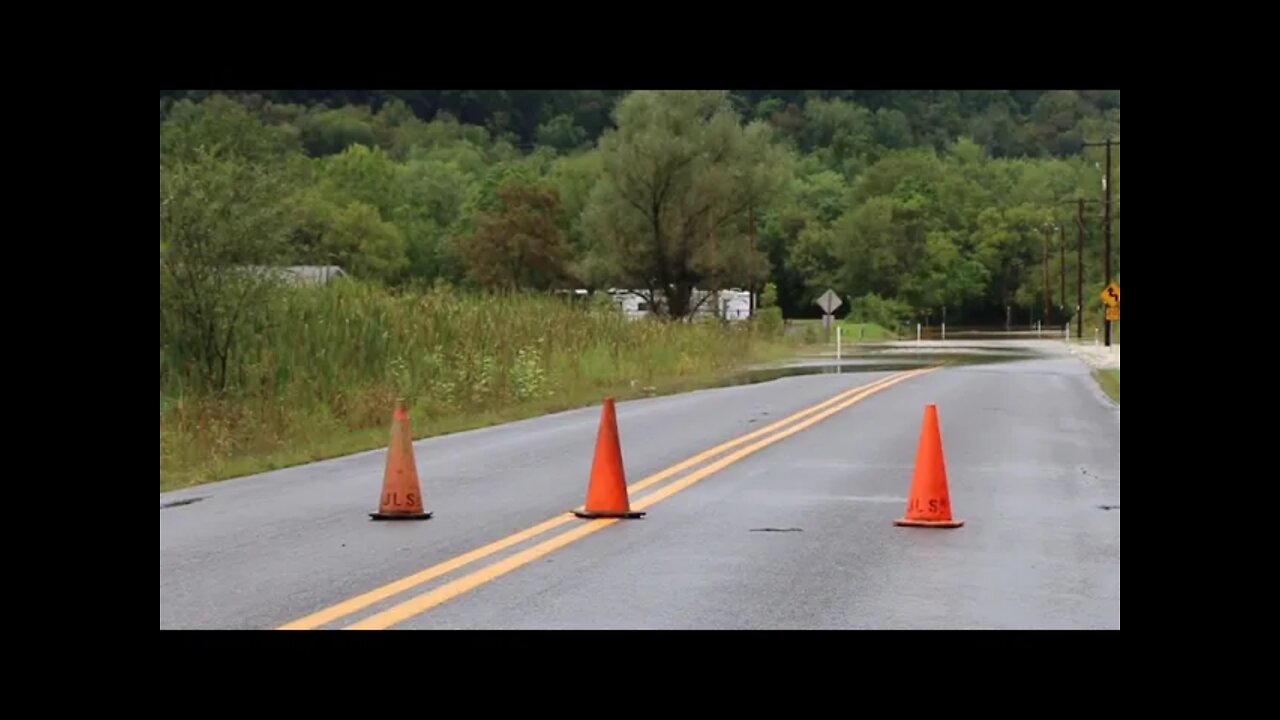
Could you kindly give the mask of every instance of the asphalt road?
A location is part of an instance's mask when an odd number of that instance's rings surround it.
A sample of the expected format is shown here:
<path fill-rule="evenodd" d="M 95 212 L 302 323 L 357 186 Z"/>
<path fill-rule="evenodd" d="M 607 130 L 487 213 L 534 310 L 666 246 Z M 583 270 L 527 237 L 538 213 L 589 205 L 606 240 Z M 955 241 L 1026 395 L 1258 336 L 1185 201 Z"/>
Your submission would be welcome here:
<path fill-rule="evenodd" d="M 697 455 L 699 460 L 631 492 L 632 506 L 648 513 L 640 520 L 586 521 L 567 514 L 584 500 L 599 414 L 599 406 L 420 442 L 414 446 L 426 508 L 436 516 L 424 522 L 373 522 L 385 456 L 378 451 L 160 495 L 160 628 L 458 628 L 818 628 L 1120 628 L 1119 408 L 1105 398 L 1079 359 L 1060 357 L 942 368 L 867 394 L 848 391 L 896 375 L 887 371 L 800 375 L 758 384 L 619 403 L 617 413 L 628 482 L 635 484 Z M 924 405 L 937 404 L 954 513 L 966 523 L 958 529 L 902 528 L 892 524 L 904 511 Z M 759 430 L 843 393 L 840 400 L 766 433 Z M 757 436 L 714 453 L 704 452 L 754 431 Z"/>

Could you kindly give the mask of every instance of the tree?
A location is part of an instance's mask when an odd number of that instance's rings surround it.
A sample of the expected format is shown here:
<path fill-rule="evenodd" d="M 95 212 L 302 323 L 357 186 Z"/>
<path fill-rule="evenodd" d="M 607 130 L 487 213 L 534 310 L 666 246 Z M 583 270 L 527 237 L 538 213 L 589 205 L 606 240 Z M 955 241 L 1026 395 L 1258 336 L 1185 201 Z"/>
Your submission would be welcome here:
<path fill-rule="evenodd" d="M 310 154 L 314 156 L 325 156 L 337 154 L 354 145 L 375 147 L 375 137 L 372 123 L 363 114 L 349 110 L 331 110 L 317 113 L 304 119 L 301 129 L 302 141 Z"/>
<path fill-rule="evenodd" d="M 382 221 L 376 208 L 358 201 L 353 201 L 332 217 L 328 246 L 337 263 L 346 267 L 356 276 L 391 282 L 398 281 L 409 263 L 406 253 L 406 242 L 400 230 L 394 224 Z"/>
<path fill-rule="evenodd" d="M 510 289 L 525 287 L 543 289 L 559 286 L 570 278 L 567 269 L 570 258 L 569 244 L 558 218 L 560 207 L 558 193 L 554 187 L 526 183 L 514 178 L 503 181 L 496 191 L 502 207 L 498 212 L 482 214 L 477 220 L 477 232 L 462 243 L 462 254 L 469 278 L 483 286 Z"/>
<path fill-rule="evenodd" d="M 243 105 L 223 95 L 215 95 L 197 104 L 185 99 L 175 103 L 160 128 L 160 150 L 162 162 L 166 159 L 197 160 L 202 150 L 215 157 L 233 156 L 261 162 L 270 160 L 297 148 L 296 139 L 290 131 L 281 127 L 267 127 Z"/>
<path fill-rule="evenodd" d="M 612 282 L 639 290 L 658 314 L 677 319 L 691 314 L 690 299 L 695 285 L 719 286 L 729 282 L 748 284 L 760 280 L 768 263 L 752 242 L 753 209 L 763 204 L 783 183 L 787 166 L 785 152 L 771 143 L 771 128 L 760 122 L 743 128 L 724 92 L 635 92 L 620 102 L 616 111 L 617 129 L 605 133 L 598 145 L 605 170 L 591 197 L 583 219 L 594 239 L 601 261 L 597 266 Z"/>
<path fill-rule="evenodd" d="M 535 136 L 538 144 L 552 147 L 561 151 L 570 151 L 583 145 L 587 135 L 586 130 L 574 124 L 572 116 L 566 114 L 557 116 L 538 126 Z"/>
<path fill-rule="evenodd" d="M 284 257 L 287 236 L 279 182 L 267 170 L 237 157 L 217 157 L 210 148 L 198 149 L 192 158 L 160 165 L 160 308 L 162 352 L 167 344 L 175 357 L 191 360 L 199 376 L 211 389 L 220 392 L 228 387 L 230 360 L 236 348 L 235 339 L 242 328 L 252 324 L 276 276 L 269 268 Z"/>

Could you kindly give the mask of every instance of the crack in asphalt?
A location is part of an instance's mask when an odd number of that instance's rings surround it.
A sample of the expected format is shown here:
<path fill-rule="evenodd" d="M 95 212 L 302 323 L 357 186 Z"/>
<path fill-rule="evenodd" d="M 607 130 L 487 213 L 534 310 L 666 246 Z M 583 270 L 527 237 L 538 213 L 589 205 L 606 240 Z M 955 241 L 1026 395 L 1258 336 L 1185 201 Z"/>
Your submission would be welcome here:
<path fill-rule="evenodd" d="M 160 509 L 163 509 L 181 506 L 193 504 L 207 498 L 202 496 L 203 497 L 196 497 L 187 499 L 171 501 L 160 505 Z"/>

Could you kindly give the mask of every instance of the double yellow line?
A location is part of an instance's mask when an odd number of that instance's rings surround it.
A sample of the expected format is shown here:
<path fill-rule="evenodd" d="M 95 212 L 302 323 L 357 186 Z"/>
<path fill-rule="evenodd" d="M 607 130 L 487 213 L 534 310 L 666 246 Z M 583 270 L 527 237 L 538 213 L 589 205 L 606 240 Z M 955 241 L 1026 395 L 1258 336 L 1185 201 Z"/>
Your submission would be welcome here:
<path fill-rule="evenodd" d="M 765 437 L 631 503 L 633 509 L 642 510 L 687 488 L 704 478 L 761 449 L 803 430 L 875 393 L 911 378 L 933 371 L 935 367 L 898 373 L 872 383 L 851 389 L 757 430 L 721 444 L 628 486 L 628 493 L 632 495 L 722 453 L 761 437 Z M 617 519 L 602 519 L 588 522 L 492 564 L 349 625 L 346 629 L 384 629 L 408 619 L 527 564 L 545 555 L 613 524 Z M 393 582 L 281 626 L 282 630 L 315 629 L 349 615 L 575 520 L 575 516 L 566 513 Z"/>

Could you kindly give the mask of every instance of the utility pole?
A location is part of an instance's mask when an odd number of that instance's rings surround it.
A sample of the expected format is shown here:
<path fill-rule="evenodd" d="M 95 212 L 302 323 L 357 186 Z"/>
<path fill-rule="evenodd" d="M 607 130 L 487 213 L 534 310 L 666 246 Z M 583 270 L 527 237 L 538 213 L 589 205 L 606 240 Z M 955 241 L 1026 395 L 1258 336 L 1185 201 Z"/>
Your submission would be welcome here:
<path fill-rule="evenodd" d="M 1066 299 L 1067 297 L 1065 287 L 1066 278 L 1065 257 L 1065 224 L 1059 225 L 1060 235 L 1060 274 L 1061 278 L 1060 285 L 1060 297 L 1063 309 L 1066 311 Z"/>
<path fill-rule="evenodd" d="M 1049 316 L 1051 303 L 1049 282 L 1048 259 L 1048 246 L 1049 228 L 1045 228 L 1045 233 L 1043 236 L 1043 276 L 1044 298 L 1044 312 L 1042 322 L 1047 321 Z"/>
<path fill-rule="evenodd" d="M 1083 249 L 1085 230 L 1084 210 L 1085 200 L 1079 199 L 1077 210 L 1077 228 L 1078 232 L 1077 253 L 1077 339 L 1083 339 L 1083 296 L 1082 292 L 1083 280 Z"/>
<path fill-rule="evenodd" d="M 750 245 L 752 249 L 756 249 L 755 234 L 754 207 L 751 203 L 748 207 L 748 229 Z M 756 284 L 754 280 L 748 285 L 749 307 L 748 316 L 754 318 L 756 314 Z"/>
<path fill-rule="evenodd" d="M 1111 281 L 1111 194 L 1112 190 L 1111 175 L 1111 140 L 1108 136 L 1105 147 L 1106 159 L 1105 192 L 1104 220 L 1105 236 L 1105 281 L 1108 286 Z M 1111 321 L 1104 318 L 1105 326 L 1105 344 L 1108 349 L 1111 345 Z"/>
<path fill-rule="evenodd" d="M 1102 143 L 1084 143 L 1084 145 L 1094 147 L 1101 146 L 1105 147 L 1105 158 L 1106 166 L 1104 178 L 1104 229 L 1105 245 L 1104 254 L 1105 282 L 1108 286 L 1111 282 L 1111 195 L 1112 145 L 1120 145 L 1119 141 L 1114 141 L 1109 137 Z M 1105 336 L 1105 343 L 1106 347 L 1111 347 L 1111 321 L 1104 318 Z"/>

